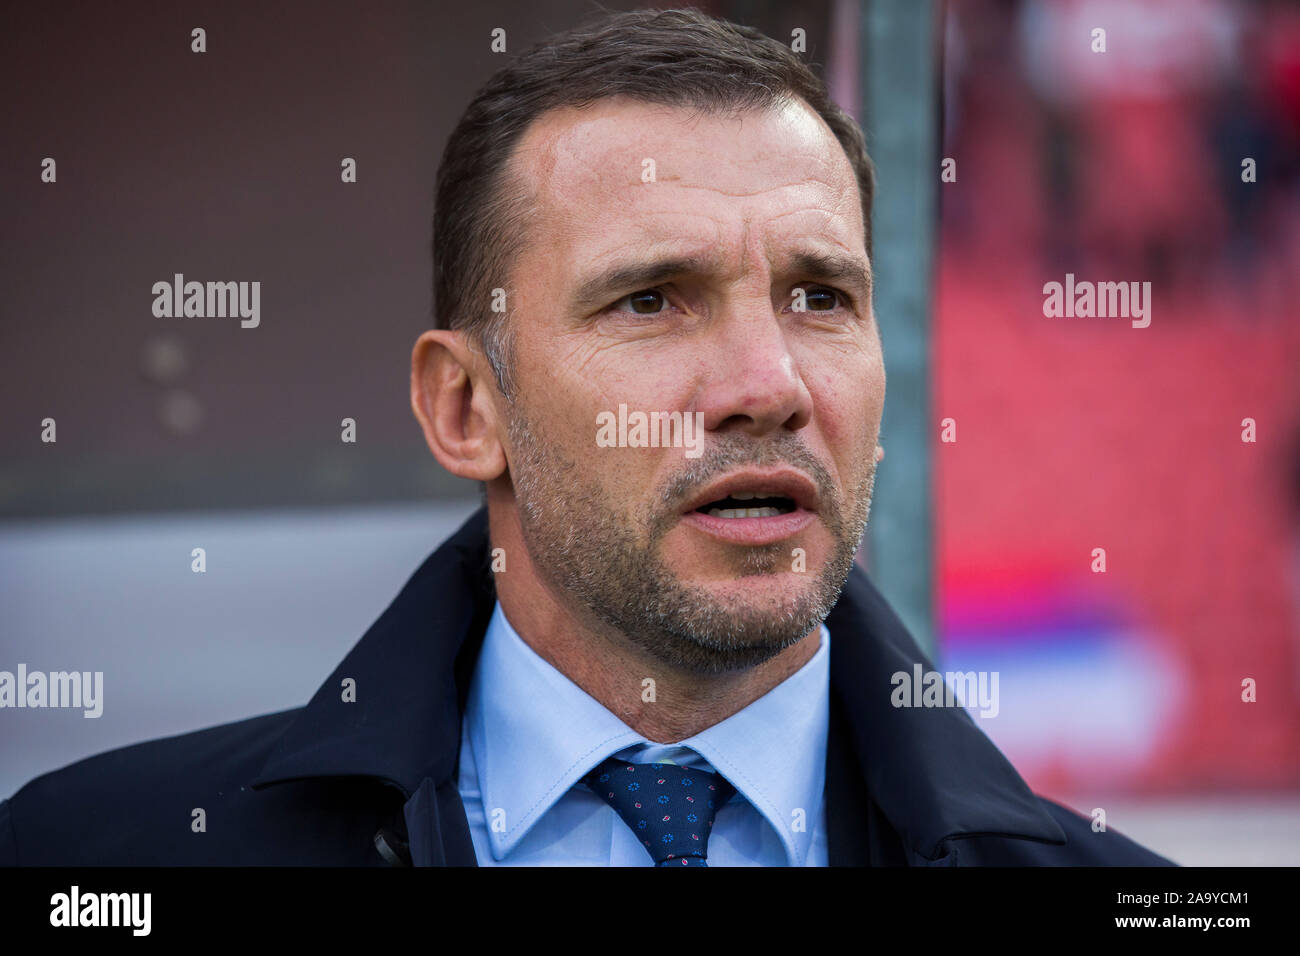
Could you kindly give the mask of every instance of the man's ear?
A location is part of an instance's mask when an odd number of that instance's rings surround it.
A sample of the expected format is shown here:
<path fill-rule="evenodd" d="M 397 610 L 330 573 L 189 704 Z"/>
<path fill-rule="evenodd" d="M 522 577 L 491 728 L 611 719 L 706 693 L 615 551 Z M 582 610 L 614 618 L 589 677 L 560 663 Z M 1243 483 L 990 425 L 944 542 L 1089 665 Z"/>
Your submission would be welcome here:
<path fill-rule="evenodd" d="M 491 373 L 481 355 L 470 348 L 462 331 L 437 329 L 424 332 L 415 343 L 412 354 L 410 389 L 412 407 L 433 456 L 451 473 L 472 480 L 489 481 L 501 475 L 508 465 L 498 434 L 497 404 L 493 400 L 494 385 Z"/>

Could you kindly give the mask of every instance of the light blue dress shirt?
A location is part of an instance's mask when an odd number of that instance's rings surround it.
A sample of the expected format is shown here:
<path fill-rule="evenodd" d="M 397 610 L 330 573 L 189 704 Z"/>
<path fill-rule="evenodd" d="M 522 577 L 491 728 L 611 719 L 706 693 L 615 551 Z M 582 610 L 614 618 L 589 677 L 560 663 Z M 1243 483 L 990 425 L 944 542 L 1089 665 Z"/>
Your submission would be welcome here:
<path fill-rule="evenodd" d="M 725 720 L 675 745 L 647 741 L 530 648 L 510 625 L 498 601 L 486 632 L 463 718 L 458 782 L 479 865 L 532 865 L 652 866 L 651 856 L 614 810 L 580 781 L 587 772 L 610 755 L 633 762 L 671 761 L 683 766 L 722 773 L 738 791 L 718 812 L 706 854 L 710 866 L 827 866 L 824 785 L 829 709 L 829 631 L 822 625 L 820 647 L 808 662 L 761 698 Z"/>

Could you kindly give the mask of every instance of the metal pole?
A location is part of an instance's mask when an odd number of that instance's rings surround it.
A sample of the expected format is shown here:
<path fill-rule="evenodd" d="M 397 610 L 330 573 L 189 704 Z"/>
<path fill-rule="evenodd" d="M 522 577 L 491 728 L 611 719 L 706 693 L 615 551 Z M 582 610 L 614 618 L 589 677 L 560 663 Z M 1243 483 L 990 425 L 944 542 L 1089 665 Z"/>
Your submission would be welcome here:
<path fill-rule="evenodd" d="M 881 440 L 887 454 L 877 473 L 868 548 L 872 578 L 929 655 L 935 654 L 931 444 L 935 426 L 931 419 L 930 369 L 932 244 L 935 228 L 935 191 L 939 169 L 936 151 L 936 109 L 935 4 L 930 0 L 877 0 L 865 3 L 860 23 L 860 78 L 867 145 L 878 171 L 873 220 L 874 269 L 876 280 L 874 304 L 884 349 L 888 385 Z"/>

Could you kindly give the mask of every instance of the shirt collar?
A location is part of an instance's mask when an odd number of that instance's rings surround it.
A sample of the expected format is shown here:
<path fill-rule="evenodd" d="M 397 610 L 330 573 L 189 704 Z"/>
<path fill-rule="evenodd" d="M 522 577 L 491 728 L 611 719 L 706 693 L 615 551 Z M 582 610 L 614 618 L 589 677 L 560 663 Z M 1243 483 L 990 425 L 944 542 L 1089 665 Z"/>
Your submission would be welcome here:
<path fill-rule="evenodd" d="M 651 760 L 680 748 L 690 748 L 726 777 L 780 834 L 790 864 L 803 866 L 822 799 L 829 706 L 829 634 L 823 626 L 820 647 L 801 669 L 738 713 L 671 747 L 652 743 L 633 730 L 529 647 L 511 626 L 498 601 L 490 620 L 467 704 L 466 723 L 486 814 L 504 811 L 504 828 L 488 831 L 493 858 L 504 859 L 547 811 L 594 766 L 611 755 L 647 747 Z M 806 825 L 797 831 L 791 825 L 800 810 Z"/>

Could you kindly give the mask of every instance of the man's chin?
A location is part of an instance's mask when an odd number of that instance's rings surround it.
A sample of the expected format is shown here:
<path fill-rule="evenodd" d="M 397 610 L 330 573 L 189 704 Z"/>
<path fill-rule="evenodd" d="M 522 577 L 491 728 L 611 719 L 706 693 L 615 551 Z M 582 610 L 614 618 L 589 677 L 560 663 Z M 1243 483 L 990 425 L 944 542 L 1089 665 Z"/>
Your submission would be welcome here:
<path fill-rule="evenodd" d="M 772 572 L 752 571 L 723 579 L 712 578 L 699 580 L 683 579 L 682 584 L 710 596 L 720 606 L 736 610 L 754 609 L 773 614 L 789 613 L 798 607 L 808 605 L 815 599 L 816 579 L 806 574 L 786 570 Z"/>
<path fill-rule="evenodd" d="M 672 663 L 683 664 L 702 673 L 717 673 L 748 669 L 767 662 L 813 633 L 820 622 L 806 605 L 762 607 L 717 605 L 707 621 L 695 620 L 678 635 L 672 644 L 680 655 Z"/>
<path fill-rule="evenodd" d="M 737 580 L 767 579 L 767 586 L 785 588 L 790 582 L 815 578 L 829 556 L 835 549 L 835 543 L 826 527 L 815 521 L 794 534 L 780 540 L 763 544 L 747 544 L 727 541 L 704 533 L 684 520 L 662 538 L 658 546 L 661 559 L 679 575 L 683 582 L 710 586 Z"/>
<path fill-rule="evenodd" d="M 711 630 L 729 632 L 727 642 L 755 647 L 770 645 L 777 650 L 805 636 L 821 619 L 814 583 L 804 576 L 782 572 L 774 574 L 757 574 L 725 581 L 683 582 L 695 598 L 697 613 L 703 605 L 709 609 L 699 616 L 708 622 Z"/>
<path fill-rule="evenodd" d="M 668 665 L 703 674 L 718 674 L 751 668 L 768 661 L 814 632 L 835 601 L 827 567 L 818 567 L 815 573 L 789 570 L 789 556 L 770 556 L 779 563 L 775 569 L 716 569 L 711 573 L 695 564 L 688 569 L 675 568 L 657 556 L 634 560 L 629 556 L 596 567 L 595 572 L 608 580 L 603 588 L 590 588 L 590 580 L 573 578 L 580 587 L 572 588 L 580 601 L 637 646 Z"/>

